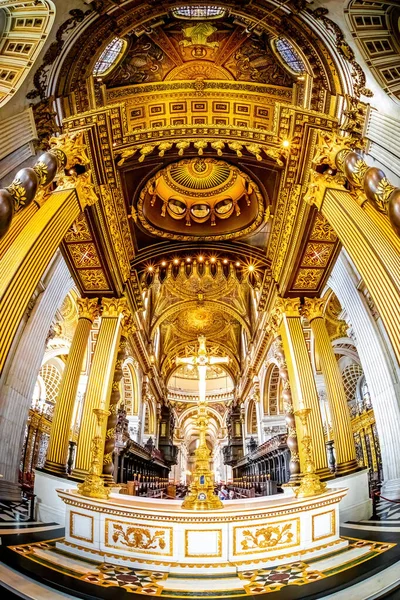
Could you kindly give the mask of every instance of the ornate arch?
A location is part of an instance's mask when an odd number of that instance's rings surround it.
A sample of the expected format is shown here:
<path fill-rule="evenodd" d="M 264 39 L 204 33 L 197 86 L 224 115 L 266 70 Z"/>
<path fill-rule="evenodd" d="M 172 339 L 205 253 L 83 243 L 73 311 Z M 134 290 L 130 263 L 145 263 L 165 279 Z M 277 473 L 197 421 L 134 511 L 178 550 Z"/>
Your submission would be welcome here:
<path fill-rule="evenodd" d="M 256 403 L 254 399 L 250 399 L 247 407 L 246 420 L 246 435 L 257 435 L 258 431 L 258 427 L 257 408 Z"/>
<path fill-rule="evenodd" d="M 150 338 L 153 339 L 156 330 L 163 322 L 165 320 L 172 317 L 176 313 L 188 309 L 195 308 L 199 305 L 197 300 L 191 300 L 189 301 L 179 302 L 169 308 L 161 315 L 157 319 L 152 325 L 150 333 Z M 202 303 L 202 307 L 211 309 L 214 309 L 227 314 L 239 322 L 251 338 L 250 327 L 246 320 L 242 317 L 238 311 L 221 302 L 212 300 L 204 300 Z"/>
<path fill-rule="evenodd" d="M 134 361 L 132 357 L 128 357 L 123 364 L 123 399 L 128 416 L 137 415 L 139 411 L 139 389 L 137 376 Z"/>
<path fill-rule="evenodd" d="M 191 405 L 181 413 L 178 419 L 178 428 L 181 428 L 188 417 L 197 415 L 198 410 L 197 405 Z M 207 405 L 207 412 L 210 416 L 214 417 L 221 428 L 224 427 L 223 417 L 213 408 Z"/>
<path fill-rule="evenodd" d="M 273 416 L 277 415 L 281 413 L 280 406 L 280 399 L 281 385 L 278 361 L 271 360 L 268 365 L 264 381 L 263 398 L 263 409 L 264 415 Z"/>

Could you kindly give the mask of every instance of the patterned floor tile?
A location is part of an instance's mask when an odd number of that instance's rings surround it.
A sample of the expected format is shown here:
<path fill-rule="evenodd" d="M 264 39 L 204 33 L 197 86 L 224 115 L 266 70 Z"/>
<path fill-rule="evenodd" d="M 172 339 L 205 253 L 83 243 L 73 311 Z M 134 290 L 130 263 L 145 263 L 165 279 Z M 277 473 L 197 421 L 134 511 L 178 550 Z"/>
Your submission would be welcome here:
<path fill-rule="evenodd" d="M 151 596 L 162 596 L 166 598 L 188 597 L 192 599 L 217 598 L 231 598 L 245 595 L 249 596 L 277 592 L 289 586 L 301 586 L 326 578 L 350 568 L 361 561 L 368 560 L 392 548 L 396 544 L 368 541 L 347 537 L 350 549 L 366 548 L 365 556 L 350 561 L 348 549 L 333 553 L 335 561 L 334 569 L 325 567 L 320 571 L 313 565 L 313 561 L 298 561 L 288 564 L 275 566 L 271 568 L 260 568 L 242 572 L 237 575 L 237 587 L 231 585 L 229 590 L 223 586 L 223 576 L 220 580 L 221 588 L 217 591 L 207 588 L 206 579 L 201 592 L 195 584 L 192 589 L 188 581 L 188 590 L 183 592 L 173 585 L 174 578 L 169 579 L 169 585 L 165 588 L 165 583 L 168 579 L 168 573 L 126 567 L 107 563 L 98 564 L 58 551 L 56 547 L 56 540 L 12 546 L 11 550 L 48 568 L 93 585 L 105 588 L 119 588 L 125 592 Z M 82 573 L 82 565 L 87 561 L 87 572 Z M 37 552 L 40 550 L 51 550 L 51 552 Z M 232 584 L 232 574 L 228 579 Z"/>

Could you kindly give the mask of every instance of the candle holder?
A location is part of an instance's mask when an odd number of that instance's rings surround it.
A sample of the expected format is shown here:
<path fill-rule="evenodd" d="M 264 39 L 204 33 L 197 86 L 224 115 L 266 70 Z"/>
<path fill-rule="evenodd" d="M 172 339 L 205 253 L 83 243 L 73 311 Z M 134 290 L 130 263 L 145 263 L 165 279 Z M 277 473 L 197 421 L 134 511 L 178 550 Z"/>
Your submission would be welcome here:
<path fill-rule="evenodd" d="M 303 426 L 303 431 L 302 444 L 304 448 L 304 469 L 301 481 L 300 486 L 294 488 L 295 496 L 300 498 L 318 495 L 322 493 L 326 490 L 326 483 L 322 483 L 319 477 L 316 473 L 315 466 L 312 455 L 312 440 L 308 430 L 308 417 L 311 412 L 311 408 L 304 408 L 293 413 L 299 418 Z"/>
<path fill-rule="evenodd" d="M 100 408 L 92 409 L 97 419 L 97 432 L 92 441 L 92 453 L 90 469 L 84 481 L 78 485 L 78 493 L 84 496 L 101 499 L 108 499 L 111 489 L 105 487 L 102 475 L 103 466 L 102 461 L 104 443 L 102 433 L 102 426 L 106 418 L 110 415 L 110 411 Z"/>

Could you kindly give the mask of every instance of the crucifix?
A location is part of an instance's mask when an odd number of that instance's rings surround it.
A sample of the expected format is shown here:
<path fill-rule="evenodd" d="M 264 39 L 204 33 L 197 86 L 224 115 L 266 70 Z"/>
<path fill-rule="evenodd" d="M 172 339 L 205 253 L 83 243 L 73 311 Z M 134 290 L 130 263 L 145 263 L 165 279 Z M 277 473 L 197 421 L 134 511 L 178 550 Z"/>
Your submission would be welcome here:
<path fill-rule="evenodd" d="M 196 421 L 199 431 L 199 444 L 195 451 L 195 456 L 196 460 L 193 475 L 193 481 L 190 487 L 190 491 L 183 502 L 182 507 L 187 509 L 198 510 L 216 509 L 224 507 L 221 500 L 214 493 L 213 475 L 209 468 L 210 452 L 206 443 L 206 433 L 208 421 L 206 395 L 206 379 L 207 367 L 212 365 L 229 363 L 229 357 L 211 356 L 207 354 L 206 341 L 206 337 L 202 335 L 198 337 L 199 347 L 197 353 L 189 357 L 176 357 L 176 365 L 189 364 L 197 367 L 199 382 L 199 390 L 198 411 Z"/>

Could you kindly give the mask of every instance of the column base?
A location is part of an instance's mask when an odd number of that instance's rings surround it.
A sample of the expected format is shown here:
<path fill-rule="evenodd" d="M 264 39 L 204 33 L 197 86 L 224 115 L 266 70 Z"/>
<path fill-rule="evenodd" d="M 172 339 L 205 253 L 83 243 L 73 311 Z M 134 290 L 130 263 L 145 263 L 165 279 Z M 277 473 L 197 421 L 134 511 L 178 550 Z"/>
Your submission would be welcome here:
<path fill-rule="evenodd" d="M 78 481 L 83 481 L 86 477 L 88 475 L 88 471 L 81 469 L 73 469 L 70 476 L 73 479 L 80 480 Z"/>
<path fill-rule="evenodd" d="M 48 473 L 62 475 L 66 475 L 67 473 L 67 468 L 65 464 L 62 464 L 51 461 L 46 460 L 44 466 L 42 470 Z"/>
<path fill-rule="evenodd" d="M 110 487 L 114 487 L 117 485 L 118 485 L 115 481 L 112 475 L 107 473 L 108 474 L 104 474 L 103 472 L 102 476 L 104 483 L 105 486 Z"/>
<path fill-rule="evenodd" d="M 355 458 L 353 460 L 342 463 L 338 463 L 336 469 L 336 476 L 340 476 L 348 474 L 358 472 L 361 468 L 358 464 Z"/>
<path fill-rule="evenodd" d="M 316 473 L 322 481 L 323 480 L 331 479 L 335 476 L 334 475 L 330 470 L 328 467 L 324 467 L 317 470 L 316 469 Z"/>

